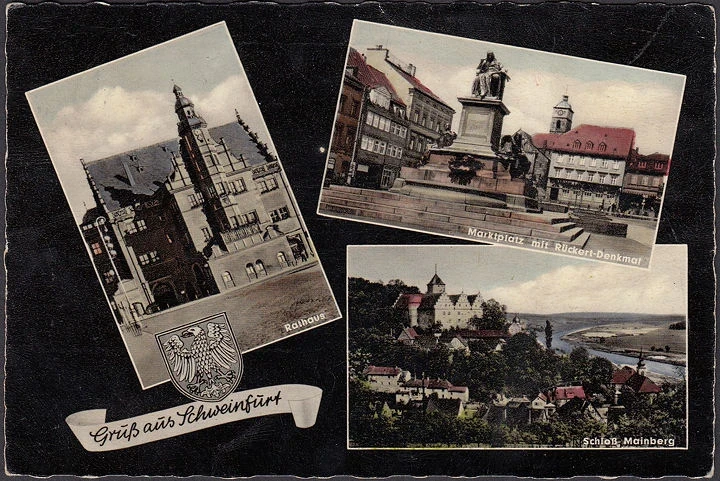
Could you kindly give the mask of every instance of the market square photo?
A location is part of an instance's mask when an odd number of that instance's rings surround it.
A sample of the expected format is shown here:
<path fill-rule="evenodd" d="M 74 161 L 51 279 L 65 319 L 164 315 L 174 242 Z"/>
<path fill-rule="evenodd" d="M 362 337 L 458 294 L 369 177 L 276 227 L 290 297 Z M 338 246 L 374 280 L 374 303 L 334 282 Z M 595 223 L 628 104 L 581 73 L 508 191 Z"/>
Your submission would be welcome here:
<path fill-rule="evenodd" d="M 491 245 L 348 246 L 348 449 L 523 449 L 534 448 L 579 449 L 602 448 L 687 449 L 687 328 L 687 245 L 657 245 L 650 272 L 618 266 Z"/>
<path fill-rule="evenodd" d="M 318 214 L 472 240 L 645 268 L 649 266 L 670 165 L 685 80 L 683 76 L 356 20 L 353 25 L 318 209 Z"/>
<path fill-rule="evenodd" d="M 73 214 L 143 388 L 154 386 L 170 379 L 154 335 L 225 311 L 241 351 L 248 351 L 339 318 L 339 311 L 237 54 L 225 23 L 220 23 L 31 91 L 26 94 Z"/>

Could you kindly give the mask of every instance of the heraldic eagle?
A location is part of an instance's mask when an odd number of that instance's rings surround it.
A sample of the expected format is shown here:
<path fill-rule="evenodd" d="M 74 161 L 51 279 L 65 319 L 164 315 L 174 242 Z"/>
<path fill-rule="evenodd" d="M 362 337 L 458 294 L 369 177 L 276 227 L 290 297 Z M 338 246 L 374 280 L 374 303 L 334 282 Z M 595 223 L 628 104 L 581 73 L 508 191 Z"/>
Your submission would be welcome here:
<path fill-rule="evenodd" d="M 181 338 L 177 335 L 172 335 L 163 345 L 167 354 L 168 362 L 180 382 L 187 381 L 187 389 L 192 393 L 210 397 L 221 395 L 232 387 L 229 381 L 235 377 L 235 373 L 230 365 L 238 363 L 236 352 L 225 324 L 207 322 L 207 332 L 200 326 L 191 327 L 181 333 L 182 338 L 194 337 L 188 350 Z"/>

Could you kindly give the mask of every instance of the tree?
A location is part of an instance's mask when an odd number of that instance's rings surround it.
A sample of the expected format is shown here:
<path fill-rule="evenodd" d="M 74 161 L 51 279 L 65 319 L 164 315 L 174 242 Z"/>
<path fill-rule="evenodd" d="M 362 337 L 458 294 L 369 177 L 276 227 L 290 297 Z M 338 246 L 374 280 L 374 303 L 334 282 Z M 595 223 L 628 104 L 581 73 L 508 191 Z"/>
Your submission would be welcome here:
<path fill-rule="evenodd" d="M 484 301 L 481 305 L 483 312 L 482 318 L 473 317 L 469 322 L 477 329 L 500 330 L 504 329 L 507 322 L 507 317 L 506 306 L 501 304 L 492 298 L 487 301 Z"/>

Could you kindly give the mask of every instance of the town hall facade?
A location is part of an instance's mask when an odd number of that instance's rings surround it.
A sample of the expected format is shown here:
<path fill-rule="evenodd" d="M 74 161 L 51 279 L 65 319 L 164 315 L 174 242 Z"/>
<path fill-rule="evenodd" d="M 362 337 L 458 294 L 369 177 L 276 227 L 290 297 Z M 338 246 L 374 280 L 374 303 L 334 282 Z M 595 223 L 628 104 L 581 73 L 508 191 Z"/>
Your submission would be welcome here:
<path fill-rule="evenodd" d="M 179 139 L 172 140 L 83 164 L 96 204 L 84 217 L 81 228 L 106 292 L 119 322 L 129 324 L 155 312 L 245 285 L 316 261 L 311 244 L 285 182 L 279 162 L 236 113 L 237 122 L 212 128 L 196 113 L 194 105 L 176 84 L 173 89 Z"/>

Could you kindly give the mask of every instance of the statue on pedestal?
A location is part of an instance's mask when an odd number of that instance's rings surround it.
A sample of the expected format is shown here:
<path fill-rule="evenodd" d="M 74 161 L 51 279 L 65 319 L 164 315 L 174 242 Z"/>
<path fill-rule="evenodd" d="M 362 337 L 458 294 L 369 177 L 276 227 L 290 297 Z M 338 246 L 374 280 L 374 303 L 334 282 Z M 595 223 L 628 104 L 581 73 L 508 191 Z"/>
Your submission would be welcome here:
<path fill-rule="evenodd" d="M 503 93 L 505 81 L 509 79 L 507 72 L 496 59 L 493 52 L 487 52 L 485 60 L 483 58 L 477 68 L 476 75 L 472 87 L 472 95 L 481 99 L 487 97 L 501 100 Z"/>

